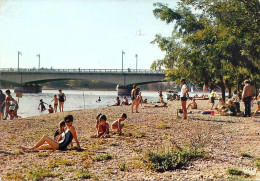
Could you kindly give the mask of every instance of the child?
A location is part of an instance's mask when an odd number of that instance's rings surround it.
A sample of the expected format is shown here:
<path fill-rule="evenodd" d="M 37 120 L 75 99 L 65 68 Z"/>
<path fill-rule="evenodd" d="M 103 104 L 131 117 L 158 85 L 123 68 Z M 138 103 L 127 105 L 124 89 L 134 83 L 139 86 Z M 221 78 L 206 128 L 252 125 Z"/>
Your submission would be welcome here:
<path fill-rule="evenodd" d="M 108 138 L 110 137 L 109 132 L 109 126 L 107 122 L 106 121 L 107 119 L 105 115 L 102 115 L 100 118 L 100 122 L 98 126 L 97 135 L 98 138 Z"/>
<path fill-rule="evenodd" d="M 46 103 L 42 101 L 44 100 L 40 99 L 40 103 L 38 107 L 38 110 L 40 106 L 41 107 L 40 111 L 41 109 L 41 112 L 46 110 L 45 106 L 44 105 L 44 104 L 49 105 Z"/>
<path fill-rule="evenodd" d="M 120 136 L 122 134 L 122 130 L 123 126 L 121 123 L 123 121 L 127 118 L 127 115 L 124 113 L 123 113 L 120 118 L 112 123 L 112 129 L 117 129 L 117 132 Z"/>
<path fill-rule="evenodd" d="M 62 138 L 62 133 L 64 132 L 65 128 L 65 121 L 60 121 L 59 126 L 61 127 L 55 131 L 54 136 L 54 140 L 58 141 L 59 142 Z"/>
<path fill-rule="evenodd" d="M 191 109 L 197 109 L 198 105 L 197 107 L 197 103 L 196 103 L 194 98 L 193 97 L 193 102 L 188 105 L 187 109 L 189 109 L 191 106 Z"/>
<path fill-rule="evenodd" d="M 57 112 L 58 102 L 59 98 L 58 100 L 57 95 L 54 95 L 54 99 L 50 102 L 54 101 L 54 108 L 55 114 Z"/>
<path fill-rule="evenodd" d="M 54 113 L 54 110 L 52 106 L 50 104 L 49 106 L 49 110 L 48 108 L 49 114 Z"/>
<path fill-rule="evenodd" d="M 98 127 L 100 123 L 100 118 L 102 114 L 101 113 L 97 115 L 96 120 L 96 129 L 98 132 Z"/>

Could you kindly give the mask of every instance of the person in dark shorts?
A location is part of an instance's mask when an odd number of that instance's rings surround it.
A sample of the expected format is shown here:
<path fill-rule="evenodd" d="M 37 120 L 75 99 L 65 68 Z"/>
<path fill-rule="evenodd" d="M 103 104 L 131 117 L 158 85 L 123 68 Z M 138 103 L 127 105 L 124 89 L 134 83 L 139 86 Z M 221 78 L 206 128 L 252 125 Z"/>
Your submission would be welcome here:
<path fill-rule="evenodd" d="M 252 99 L 253 93 L 253 89 L 251 85 L 249 84 L 249 80 L 245 80 L 244 83 L 245 85 L 243 89 L 242 96 L 242 100 L 244 103 L 245 110 L 244 117 L 251 117 L 251 106 L 250 104 Z"/>
<path fill-rule="evenodd" d="M 54 150 L 66 150 L 67 147 L 72 141 L 74 139 L 77 145 L 79 152 L 81 149 L 77 136 L 75 128 L 72 126 L 73 122 L 73 116 L 71 115 L 67 115 L 64 119 L 66 126 L 64 133 L 62 133 L 64 136 L 60 142 L 59 140 L 59 142 L 47 136 L 43 136 L 33 147 L 29 148 L 27 148 L 20 146 L 17 148 L 24 150 L 22 151 L 39 150 L 45 150 L 49 149 Z M 48 144 L 43 144 L 46 143 Z"/>
<path fill-rule="evenodd" d="M 134 85 L 132 90 L 131 93 L 131 97 L 132 103 L 131 108 L 131 112 L 134 113 L 133 110 L 134 105 L 136 105 L 135 109 L 137 114 L 138 112 L 138 108 L 139 104 L 137 94 L 137 87 L 138 89 L 137 85 Z"/>
<path fill-rule="evenodd" d="M 186 84 L 185 79 L 181 79 L 180 84 L 181 82 L 182 87 L 181 89 L 181 93 L 180 98 L 181 96 L 181 102 L 183 111 L 184 119 L 187 119 L 187 111 L 186 104 L 187 98 L 187 94 L 189 91 L 189 90 Z"/>
<path fill-rule="evenodd" d="M 60 112 L 63 112 L 64 102 L 66 101 L 66 97 L 64 93 L 63 94 L 62 90 L 59 90 L 59 95 L 58 93 L 59 99 L 59 108 Z"/>
<path fill-rule="evenodd" d="M 216 94 L 214 90 L 212 90 L 210 94 L 210 103 L 212 104 L 211 109 L 212 110 L 213 110 L 213 106 L 214 108 Z"/>
<path fill-rule="evenodd" d="M 1 91 L 3 90 L 0 90 L 0 105 L 2 105 L 0 109 L 0 120 L 3 120 L 4 116 L 5 103 L 4 105 L 3 101 L 4 102 L 6 98 L 5 94 Z M 3 102 L 3 105 L 2 104 Z"/>

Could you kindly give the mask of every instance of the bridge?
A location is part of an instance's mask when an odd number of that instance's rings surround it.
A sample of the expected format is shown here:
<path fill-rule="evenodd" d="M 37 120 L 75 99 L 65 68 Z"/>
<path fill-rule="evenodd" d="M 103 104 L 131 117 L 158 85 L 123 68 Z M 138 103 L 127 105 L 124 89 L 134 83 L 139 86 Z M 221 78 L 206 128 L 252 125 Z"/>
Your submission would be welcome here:
<path fill-rule="evenodd" d="M 8 68 L 4 69 L 0 69 L 0 81 L 12 82 L 21 85 L 19 86 L 32 85 L 38 85 L 42 83 L 61 80 L 95 80 L 113 83 L 118 84 L 124 87 L 129 87 L 134 84 L 140 85 L 143 84 L 155 82 L 160 82 L 165 80 L 165 74 L 161 71 L 157 71 L 142 69 L 99 69 L 21 69 L 17 69 Z"/>

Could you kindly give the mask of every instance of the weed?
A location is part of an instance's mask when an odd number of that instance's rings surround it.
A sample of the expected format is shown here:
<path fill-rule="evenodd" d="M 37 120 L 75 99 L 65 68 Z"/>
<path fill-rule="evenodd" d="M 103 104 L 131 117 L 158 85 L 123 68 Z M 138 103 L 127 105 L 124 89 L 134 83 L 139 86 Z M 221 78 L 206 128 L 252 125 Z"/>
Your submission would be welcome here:
<path fill-rule="evenodd" d="M 255 158 L 254 163 L 255 167 L 258 169 L 260 169 L 260 158 Z"/>
<path fill-rule="evenodd" d="M 249 154 L 244 152 L 239 154 L 241 155 L 240 156 L 249 158 L 253 158 L 254 157 Z"/>
<path fill-rule="evenodd" d="M 94 157 L 93 158 L 94 161 L 100 161 L 113 159 L 111 158 L 113 157 L 109 154 L 100 154 L 102 155 L 98 155 Z"/>
<path fill-rule="evenodd" d="M 142 148 L 140 147 L 136 147 L 138 148 L 133 148 L 133 152 L 134 151 L 138 153 L 142 152 Z"/>
<path fill-rule="evenodd" d="M 156 124 L 156 129 L 170 129 L 171 127 L 166 124 L 162 123 L 157 125 Z"/>
<path fill-rule="evenodd" d="M 146 165 L 143 164 L 145 163 L 139 160 L 135 160 L 131 162 L 133 163 L 131 164 L 133 168 L 142 168 Z"/>
<path fill-rule="evenodd" d="M 72 166 L 74 163 L 74 161 L 63 159 L 57 158 L 59 159 L 55 159 L 54 162 L 50 163 L 49 166 L 49 167 L 54 166 L 51 168 L 58 167 L 59 165 Z"/>
<path fill-rule="evenodd" d="M 78 171 L 75 175 L 75 179 L 90 179 L 91 178 L 91 174 L 89 172 L 82 169 L 83 170 Z"/>
<path fill-rule="evenodd" d="M 47 157 L 51 154 L 50 153 L 49 151 L 43 152 L 45 151 L 39 151 L 38 154 L 39 157 Z"/>
<path fill-rule="evenodd" d="M 240 176 L 244 173 L 240 170 L 238 170 L 234 168 L 231 168 L 227 170 L 227 173 L 230 175 L 238 175 Z"/>
<path fill-rule="evenodd" d="M 141 138 L 146 137 L 146 133 L 144 132 L 137 132 L 132 136 L 135 138 Z"/>
<path fill-rule="evenodd" d="M 113 143 L 109 144 L 109 146 L 119 146 L 119 144 L 117 143 Z"/>
<path fill-rule="evenodd" d="M 16 155 L 23 155 L 24 153 L 22 150 L 18 149 L 14 151 L 13 154 Z"/>
<path fill-rule="evenodd" d="M 34 168 L 36 169 L 32 169 L 28 170 L 27 175 L 27 179 L 30 180 L 38 180 L 42 179 L 46 177 L 55 177 L 56 175 L 52 173 L 50 169 L 44 168 Z"/>
<path fill-rule="evenodd" d="M 11 173 L 7 173 L 5 177 L 2 179 L 9 180 L 25 180 L 25 178 L 23 174 L 17 172 L 13 172 Z"/>
<path fill-rule="evenodd" d="M 128 169 L 127 163 L 125 162 L 120 162 L 118 165 L 120 171 L 127 171 Z"/>

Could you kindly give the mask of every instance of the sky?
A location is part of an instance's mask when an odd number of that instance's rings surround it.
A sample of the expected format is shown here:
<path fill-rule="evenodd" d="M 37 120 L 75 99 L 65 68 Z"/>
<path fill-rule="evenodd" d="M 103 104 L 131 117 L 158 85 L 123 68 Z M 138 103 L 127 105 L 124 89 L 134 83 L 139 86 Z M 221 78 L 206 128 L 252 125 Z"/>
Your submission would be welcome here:
<path fill-rule="evenodd" d="M 126 53 L 123 55 L 124 69 L 128 68 L 132 69 L 136 69 L 136 53 L 138 57 L 137 69 L 149 69 L 153 61 L 159 59 L 163 58 L 165 54 L 161 51 L 157 45 L 149 43 L 154 39 L 156 34 L 160 34 L 164 36 L 170 36 L 173 29 L 173 24 L 168 25 L 160 20 L 155 18 L 152 12 L 154 8 L 153 3 L 158 2 L 168 3 L 172 8 L 176 7 L 178 0 L 78 0 L 0 0 L 0 68 L 18 68 L 18 51 L 23 52 L 20 56 L 20 68 L 38 68 L 39 64 L 39 58 L 35 55 L 40 54 L 41 62 L 39 67 L 59 69 L 122 69 L 122 50 Z"/>

